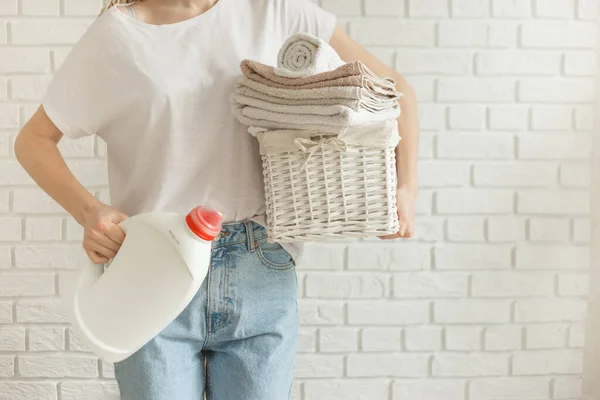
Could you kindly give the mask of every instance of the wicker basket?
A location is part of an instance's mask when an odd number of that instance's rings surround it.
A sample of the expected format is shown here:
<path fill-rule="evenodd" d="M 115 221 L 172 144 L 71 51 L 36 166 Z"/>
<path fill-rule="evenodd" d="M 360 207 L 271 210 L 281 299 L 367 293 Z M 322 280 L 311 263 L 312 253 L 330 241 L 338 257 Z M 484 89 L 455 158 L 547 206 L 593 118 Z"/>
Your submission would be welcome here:
<path fill-rule="evenodd" d="M 396 200 L 397 181 L 394 144 L 398 138 L 387 138 L 376 146 L 353 146 L 351 140 L 335 137 L 298 137 L 300 131 L 287 131 L 290 135 L 287 145 L 271 147 L 265 144 L 265 135 L 281 135 L 282 131 L 270 131 L 258 135 L 262 153 L 267 213 L 267 227 L 270 241 L 288 242 L 379 236 L 398 232 L 398 222 Z"/>

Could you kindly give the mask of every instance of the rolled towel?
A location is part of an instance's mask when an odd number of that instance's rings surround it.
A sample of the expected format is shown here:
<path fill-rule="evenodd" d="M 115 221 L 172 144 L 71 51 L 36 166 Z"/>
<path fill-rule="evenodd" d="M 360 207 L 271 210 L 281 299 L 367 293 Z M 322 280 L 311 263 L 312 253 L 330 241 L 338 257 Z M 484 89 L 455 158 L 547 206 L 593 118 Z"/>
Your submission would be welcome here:
<path fill-rule="evenodd" d="M 339 67 L 344 63 L 334 49 L 326 42 L 312 35 L 303 33 L 305 34 L 296 34 L 287 39 L 279 51 L 278 56 L 278 68 L 275 69 L 275 74 L 280 76 L 289 78 L 304 77 L 332 70 Z"/>
<path fill-rule="evenodd" d="M 294 78 L 282 77 L 277 75 L 273 67 L 255 61 L 245 60 L 240 65 L 241 71 L 247 78 L 266 85 L 273 87 L 285 89 L 307 89 L 325 87 L 354 86 L 366 88 L 382 94 L 390 95 L 394 95 L 396 92 L 395 82 L 390 78 L 380 78 L 365 65 L 359 61 L 344 64 L 333 70 L 305 77 Z"/>

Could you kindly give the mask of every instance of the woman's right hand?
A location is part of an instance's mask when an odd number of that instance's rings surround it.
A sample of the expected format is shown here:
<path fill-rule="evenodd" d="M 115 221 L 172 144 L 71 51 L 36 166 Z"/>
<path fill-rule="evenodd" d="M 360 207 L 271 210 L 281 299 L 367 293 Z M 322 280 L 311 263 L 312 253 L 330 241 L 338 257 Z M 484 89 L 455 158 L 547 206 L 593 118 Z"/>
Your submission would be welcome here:
<path fill-rule="evenodd" d="M 125 232 L 117 225 L 129 217 L 116 209 L 99 202 L 87 214 L 83 222 L 84 233 L 83 246 L 88 256 L 94 264 L 103 264 L 107 262 L 116 255 L 125 238 Z"/>

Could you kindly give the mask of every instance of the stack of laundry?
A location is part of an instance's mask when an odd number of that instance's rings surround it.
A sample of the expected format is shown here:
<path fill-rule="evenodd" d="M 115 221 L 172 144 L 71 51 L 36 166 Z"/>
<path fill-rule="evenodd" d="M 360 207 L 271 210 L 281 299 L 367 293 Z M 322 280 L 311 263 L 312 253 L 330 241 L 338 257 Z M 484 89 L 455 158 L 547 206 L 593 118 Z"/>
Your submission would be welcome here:
<path fill-rule="evenodd" d="M 243 75 L 239 80 L 235 92 L 232 96 L 232 111 L 239 121 L 252 128 L 248 130 L 253 134 L 266 130 L 286 129 L 309 130 L 332 134 L 339 134 L 354 126 L 381 122 L 399 118 L 400 112 L 397 100 L 400 94 L 396 90 L 393 79 L 377 77 L 366 65 L 359 61 L 344 63 L 332 47 L 320 39 L 307 34 L 297 34 L 288 39 L 279 52 L 277 69 L 255 61 L 245 60 L 240 64 Z"/>

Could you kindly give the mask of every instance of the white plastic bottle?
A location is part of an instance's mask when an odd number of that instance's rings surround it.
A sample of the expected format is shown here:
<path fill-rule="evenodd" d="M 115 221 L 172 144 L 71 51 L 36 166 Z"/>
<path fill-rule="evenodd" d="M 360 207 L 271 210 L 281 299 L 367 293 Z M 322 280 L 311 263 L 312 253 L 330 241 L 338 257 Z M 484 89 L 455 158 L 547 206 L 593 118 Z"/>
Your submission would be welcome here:
<path fill-rule="evenodd" d="M 156 212 L 137 215 L 122 222 L 119 226 L 126 232 L 126 237 L 117 255 L 106 269 L 101 265 L 84 266 L 77 277 L 68 277 L 62 280 L 60 286 L 62 300 L 73 329 L 94 353 L 105 361 L 116 362 L 126 359 L 153 338 L 178 316 L 191 301 L 207 275 L 211 257 L 211 243 L 222 228 L 222 214 L 200 207 L 196 207 L 186 216 L 174 213 L 164 213 Z"/>

